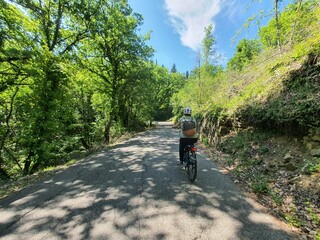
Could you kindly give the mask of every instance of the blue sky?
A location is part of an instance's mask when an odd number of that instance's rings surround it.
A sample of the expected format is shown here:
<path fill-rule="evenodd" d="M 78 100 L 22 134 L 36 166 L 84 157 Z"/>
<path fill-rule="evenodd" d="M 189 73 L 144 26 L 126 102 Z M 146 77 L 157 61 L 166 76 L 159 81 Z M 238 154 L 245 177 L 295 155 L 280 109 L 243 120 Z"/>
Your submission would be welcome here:
<path fill-rule="evenodd" d="M 204 36 L 204 28 L 210 24 L 215 28 L 213 33 L 217 42 L 215 46 L 217 53 L 221 54 L 223 58 L 220 62 L 223 66 L 234 54 L 237 42 L 243 38 L 251 39 L 257 36 L 258 26 L 252 26 L 246 30 L 242 30 L 235 43 L 232 40 L 245 22 L 256 13 L 258 17 L 261 10 L 271 13 L 273 5 L 273 0 L 169 0 L 128 0 L 129 4 L 133 9 L 133 11 L 141 14 L 145 20 L 140 30 L 142 35 L 151 30 L 151 40 L 147 43 L 155 49 L 154 59 L 158 64 L 166 66 L 170 70 L 174 63 L 178 71 L 184 73 L 193 69 L 197 66 L 197 50 L 201 46 L 201 42 Z M 290 0 L 281 2 L 281 7 L 284 7 Z M 261 25 L 265 25 L 269 18 L 264 18 Z"/>

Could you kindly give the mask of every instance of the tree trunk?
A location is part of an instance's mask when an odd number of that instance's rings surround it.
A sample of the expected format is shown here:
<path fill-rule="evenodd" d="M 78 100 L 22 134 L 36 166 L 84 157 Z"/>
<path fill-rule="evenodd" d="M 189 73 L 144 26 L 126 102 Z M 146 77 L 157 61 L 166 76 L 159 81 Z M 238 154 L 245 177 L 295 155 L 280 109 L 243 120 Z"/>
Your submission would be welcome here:
<path fill-rule="evenodd" d="M 3 161 L 2 157 L 0 155 L 0 179 L 6 180 L 10 179 L 10 177 L 8 173 L 2 168 L 2 164 L 1 164 Z"/>
<path fill-rule="evenodd" d="M 28 175 L 30 170 L 31 161 L 31 157 L 34 155 L 32 150 L 32 146 L 27 157 L 25 161 L 23 172 L 23 175 Z"/>
<path fill-rule="evenodd" d="M 24 165 L 23 174 L 24 176 L 28 175 L 31 163 L 31 160 L 27 158 Z"/>
<path fill-rule="evenodd" d="M 8 115 L 5 118 L 6 126 L 6 130 L 1 139 L 0 140 L 0 179 L 9 179 L 10 177 L 6 171 L 2 168 L 2 166 L 5 162 L 2 154 L 3 153 L 3 149 L 5 149 L 5 143 L 9 135 L 11 130 L 10 125 L 9 123 L 12 116 L 14 100 L 19 90 L 17 87 L 10 101 L 10 106 Z"/>
<path fill-rule="evenodd" d="M 279 10 L 278 12 L 279 5 L 278 7 L 279 3 L 279 0 L 275 0 L 275 15 L 276 25 L 277 35 L 277 39 L 278 49 L 280 53 L 281 51 L 281 40 L 280 36 L 281 36 L 280 32 L 279 17 Z"/>
<path fill-rule="evenodd" d="M 105 144 L 109 144 L 110 142 L 110 132 L 112 121 L 111 116 L 107 124 L 106 125 L 104 133 L 104 142 Z"/>
<path fill-rule="evenodd" d="M 91 146 L 90 145 L 88 141 L 86 141 L 86 140 L 83 136 L 81 139 L 80 137 L 81 144 L 82 142 L 83 147 L 85 147 L 85 149 L 88 149 L 86 150 L 90 149 Z"/>
<path fill-rule="evenodd" d="M 293 38 L 296 26 L 301 14 L 300 9 L 301 9 L 302 1 L 303 0 L 299 0 L 298 3 L 299 4 L 297 10 L 297 16 L 293 24 L 290 38 L 290 42 L 289 43 L 292 48 L 293 42 Z"/>
<path fill-rule="evenodd" d="M 9 174 L 4 170 L 5 169 L 0 168 L 0 179 L 5 180 L 9 180 L 10 178 Z"/>

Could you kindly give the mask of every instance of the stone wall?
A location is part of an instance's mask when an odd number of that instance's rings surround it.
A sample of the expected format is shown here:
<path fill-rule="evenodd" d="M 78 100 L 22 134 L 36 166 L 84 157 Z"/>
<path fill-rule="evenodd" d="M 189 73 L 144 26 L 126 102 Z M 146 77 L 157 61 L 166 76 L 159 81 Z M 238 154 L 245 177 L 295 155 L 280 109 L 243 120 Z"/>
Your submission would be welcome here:
<path fill-rule="evenodd" d="M 221 137 L 222 137 L 228 134 L 233 128 L 233 124 L 231 120 L 226 118 L 218 117 L 213 116 L 209 114 L 207 114 L 201 119 L 200 124 L 200 133 L 199 138 L 201 141 L 211 145 L 211 146 L 215 147 L 219 144 Z"/>
<path fill-rule="evenodd" d="M 303 140 L 304 144 L 308 150 L 309 150 L 311 155 L 314 157 L 320 157 L 320 128 L 314 128 L 316 129 L 311 129 L 309 130 L 309 134 L 303 138 Z"/>

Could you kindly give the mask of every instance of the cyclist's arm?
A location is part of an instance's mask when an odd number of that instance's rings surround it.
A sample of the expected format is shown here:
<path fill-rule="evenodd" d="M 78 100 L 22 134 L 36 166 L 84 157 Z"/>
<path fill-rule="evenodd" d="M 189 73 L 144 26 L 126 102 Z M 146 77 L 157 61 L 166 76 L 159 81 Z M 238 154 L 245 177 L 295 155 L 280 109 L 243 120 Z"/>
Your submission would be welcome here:
<path fill-rule="evenodd" d="M 179 119 L 178 121 L 175 125 L 174 123 L 173 129 L 174 128 L 180 129 L 181 125 L 181 123 Z"/>

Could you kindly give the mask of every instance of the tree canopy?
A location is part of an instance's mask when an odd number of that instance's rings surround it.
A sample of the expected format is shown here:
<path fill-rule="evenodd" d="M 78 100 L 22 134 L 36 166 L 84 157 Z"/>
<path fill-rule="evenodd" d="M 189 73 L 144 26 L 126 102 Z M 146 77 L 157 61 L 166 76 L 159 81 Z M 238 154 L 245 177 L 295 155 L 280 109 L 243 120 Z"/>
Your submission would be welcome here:
<path fill-rule="evenodd" d="M 183 76 L 176 72 L 169 74 L 168 70 L 150 61 L 154 50 L 146 44 L 150 35 L 141 36 L 137 30 L 143 22 L 142 16 L 133 12 L 126 0 L 77 1 L 73 0 L 45 1 L 29 1 L 13 0 L 9 2 L 0 0 L 0 111 L 0 178 L 9 178 L 18 174 L 29 174 L 61 162 L 73 152 L 91 148 L 102 143 L 109 143 L 126 131 L 133 131 L 144 127 L 156 118 L 170 118 L 171 112 L 169 103 L 173 91 L 182 84 Z"/>

